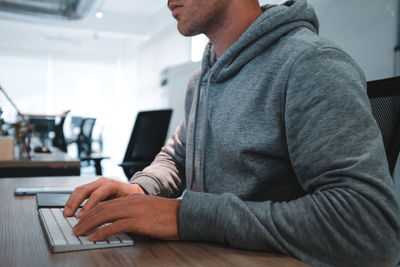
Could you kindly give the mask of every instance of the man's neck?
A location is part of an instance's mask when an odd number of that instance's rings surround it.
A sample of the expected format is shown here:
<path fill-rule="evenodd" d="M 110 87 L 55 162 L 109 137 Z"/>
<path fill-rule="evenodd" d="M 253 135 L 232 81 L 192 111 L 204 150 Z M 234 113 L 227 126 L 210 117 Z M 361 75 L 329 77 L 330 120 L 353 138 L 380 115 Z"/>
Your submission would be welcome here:
<path fill-rule="evenodd" d="M 226 16 L 217 23 L 207 32 L 205 34 L 210 40 L 213 45 L 216 55 L 218 58 L 235 42 L 239 39 L 239 38 L 246 30 L 262 13 L 262 11 L 259 5 L 248 5 L 247 1 L 235 1 L 238 5 L 232 5 L 230 9 L 227 11 Z"/>

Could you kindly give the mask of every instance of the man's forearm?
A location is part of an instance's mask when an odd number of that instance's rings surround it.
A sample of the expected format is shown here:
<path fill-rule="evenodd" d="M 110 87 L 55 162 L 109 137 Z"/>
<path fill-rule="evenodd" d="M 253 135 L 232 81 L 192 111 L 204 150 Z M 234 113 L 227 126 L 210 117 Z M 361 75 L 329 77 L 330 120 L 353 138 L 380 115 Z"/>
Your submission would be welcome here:
<path fill-rule="evenodd" d="M 317 193 L 291 201 L 279 203 L 270 201 L 260 202 L 245 202 L 232 194 L 218 195 L 187 191 L 182 201 L 179 218 L 179 232 L 181 240 L 198 240 L 219 242 L 240 248 L 252 250 L 277 251 L 293 256 L 317 266 L 329 265 L 340 266 L 394 266 L 399 259 L 397 239 L 398 227 L 396 223 L 396 215 L 389 212 L 396 207 L 390 206 L 394 199 L 382 199 L 378 202 L 371 202 L 365 199 L 362 195 L 351 190 L 335 190 Z"/>

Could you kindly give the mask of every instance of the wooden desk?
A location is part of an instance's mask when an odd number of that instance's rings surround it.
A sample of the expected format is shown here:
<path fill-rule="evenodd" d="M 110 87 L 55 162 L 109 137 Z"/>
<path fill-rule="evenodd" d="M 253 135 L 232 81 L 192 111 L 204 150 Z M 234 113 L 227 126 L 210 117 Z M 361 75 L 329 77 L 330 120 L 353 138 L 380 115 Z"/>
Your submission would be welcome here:
<path fill-rule="evenodd" d="M 213 244 L 189 242 L 167 242 L 134 236 L 136 244 L 132 247 L 103 249 L 86 251 L 59 253 L 55 254 L 51 253 L 41 228 L 38 217 L 35 196 L 14 197 L 13 192 L 16 187 L 59 186 L 75 186 L 92 181 L 97 178 L 66 177 L 61 179 L 43 178 L 30 179 L 24 178 L 0 179 L 0 266 L 7 266 L 288 266 L 294 266 L 299 267 L 308 265 L 289 257 L 280 255 L 239 250 Z"/>
<path fill-rule="evenodd" d="M 32 159 L 20 159 L 16 156 L 14 160 L 10 161 L 0 161 L 0 178 L 9 177 L 26 177 L 49 176 L 53 176 L 80 175 L 80 160 L 78 159 L 72 158 L 65 153 L 55 148 L 50 148 L 53 153 L 32 153 Z"/>

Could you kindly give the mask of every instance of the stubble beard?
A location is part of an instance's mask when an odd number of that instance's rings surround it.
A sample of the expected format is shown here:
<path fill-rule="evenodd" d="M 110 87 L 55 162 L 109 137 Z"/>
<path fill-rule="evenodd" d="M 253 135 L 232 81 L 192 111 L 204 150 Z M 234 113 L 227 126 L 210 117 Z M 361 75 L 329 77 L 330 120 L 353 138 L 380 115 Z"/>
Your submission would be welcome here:
<path fill-rule="evenodd" d="M 204 31 L 202 25 L 197 21 L 192 21 L 189 23 L 184 23 L 186 22 L 182 20 L 180 21 L 178 17 L 178 23 L 177 27 L 180 34 L 186 37 L 190 37 L 198 35 L 204 33 Z"/>
<path fill-rule="evenodd" d="M 177 27 L 180 34 L 184 36 L 189 37 L 201 34 L 207 35 L 215 31 L 216 27 L 224 24 L 220 23 L 226 18 L 222 15 L 224 10 L 223 6 L 216 9 L 210 7 L 208 12 L 201 12 L 204 14 L 199 15 L 198 13 L 188 14 L 176 18 L 178 23 Z"/>

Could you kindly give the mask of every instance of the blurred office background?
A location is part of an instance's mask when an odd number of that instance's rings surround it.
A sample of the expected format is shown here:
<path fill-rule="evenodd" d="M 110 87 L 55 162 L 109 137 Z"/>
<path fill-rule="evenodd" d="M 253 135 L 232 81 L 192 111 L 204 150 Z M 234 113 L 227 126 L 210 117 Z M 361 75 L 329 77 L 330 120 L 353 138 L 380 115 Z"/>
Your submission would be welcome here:
<path fill-rule="evenodd" d="M 110 161 L 104 161 L 104 175 L 118 176 L 123 174 L 116 164 L 122 161 L 137 113 L 143 110 L 151 110 L 172 107 L 175 113 L 170 128 L 175 127 L 183 117 L 183 100 L 185 92 L 185 84 L 193 70 L 198 67 L 207 39 L 203 36 L 188 38 L 183 37 L 176 31 L 176 23 L 166 6 L 167 0 L 105 0 L 99 2 L 96 10 L 83 19 L 69 21 L 38 16 L 28 17 L 22 15 L 0 12 L 0 83 L 16 103 L 23 113 L 46 114 L 60 114 L 67 110 L 71 110 L 65 125 L 65 134 L 68 139 L 72 134 L 68 125 L 72 116 L 92 117 L 97 118 L 92 139 L 101 139 L 103 144 L 101 153 L 110 157 Z M 308 0 L 314 5 L 320 20 L 320 34 L 331 39 L 351 55 L 360 65 L 366 74 L 368 80 L 372 80 L 395 76 L 395 55 L 394 50 L 397 40 L 398 0 Z M 3 117 L 7 120 L 15 119 L 15 112 L 3 96 L 0 96 L 0 105 L 4 112 Z M 261 4 L 272 3 L 276 5 L 284 1 L 260 0 Z M 77 151 L 70 144 L 68 153 L 72 155 Z M 94 150 L 100 150 L 100 146 L 94 144 Z"/>

